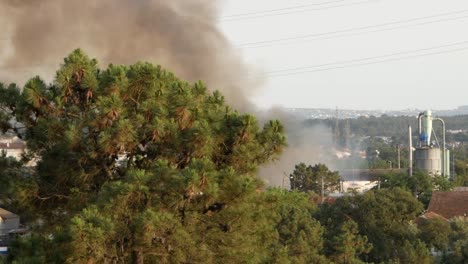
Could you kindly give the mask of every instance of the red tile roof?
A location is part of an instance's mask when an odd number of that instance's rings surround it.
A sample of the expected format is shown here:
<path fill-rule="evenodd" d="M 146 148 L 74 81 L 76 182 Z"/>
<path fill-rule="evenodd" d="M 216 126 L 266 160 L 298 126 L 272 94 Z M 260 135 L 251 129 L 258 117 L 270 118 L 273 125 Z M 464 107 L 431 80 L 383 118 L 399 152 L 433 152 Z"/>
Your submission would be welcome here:
<path fill-rule="evenodd" d="M 447 219 L 440 215 L 434 212 L 428 212 L 424 214 L 421 217 L 425 219 L 431 219 L 440 218 L 446 220 L 447 220 Z"/>
<path fill-rule="evenodd" d="M 450 192 L 433 192 L 431 200 L 428 208 L 428 212 L 433 212 L 442 216 L 447 219 L 450 219 L 457 216 L 468 216 L 468 191 L 454 191 Z"/>
<path fill-rule="evenodd" d="M 432 212 L 427 212 L 417 218 L 415 221 L 417 225 L 419 225 L 426 221 L 434 219 L 441 219 L 447 221 L 447 219 L 440 215 L 436 213 Z"/>
<path fill-rule="evenodd" d="M 324 204 L 322 203 L 329 204 L 335 204 L 337 199 L 337 197 L 323 196 L 325 197 L 317 196 L 316 196 L 311 199 L 315 204 Z"/>

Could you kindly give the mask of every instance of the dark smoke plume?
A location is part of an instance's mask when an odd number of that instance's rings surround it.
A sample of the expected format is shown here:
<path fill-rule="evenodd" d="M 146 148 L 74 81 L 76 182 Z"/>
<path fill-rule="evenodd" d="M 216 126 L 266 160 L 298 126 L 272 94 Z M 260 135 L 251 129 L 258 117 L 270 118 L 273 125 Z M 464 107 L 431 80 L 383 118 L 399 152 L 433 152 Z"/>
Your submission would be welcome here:
<path fill-rule="evenodd" d="M 249 91 L 254 91 L 256 86 L 245 66 L 217 27 L 220 0 L 0 0 L 0 81 L 24 83 L 27 79 L 37 75 L 44 76 L 47 81 L 51 81 L 64 56 L 77 48 L 81 48 L 92 57 L 97 58 L 103 68 L 109 63 L 120 64 L 130 64 L 139 61 L 147 61 L 161 65 L 183 78 L 190 81 L 204 80 L 209 88 L 220 90 L 226 97 L 228 103 L 243 111 L 253 111 L 248 99 L 250 95 Z M 326 129 L 305 130 L 298 122 L 291 123 L 292 117 L 285 117 L 281 111 L 272 111 L 260 116 L 260 120 L 279 118 L 286 122 L 290 145 L 279 161 L 260 170 L 261 176 L 273 185 L 282 185 L 283 174 L 291 173 L 295 165 L 301 161 L 312 164 L 321 160 L 318 146 L 329 141 Z M 314 137 L 321 132 L 324 137 Z"/>
<path fill-rule="evenodd" d="M 148 61 L 162 65 L 188 81 L 202 80 L 207 82 L 208 87 L 220 90 L 226 97 L 229 103 L 243 110 L 249 105 L 246 98 L 253 84 L 246 77 L 246 68 L 232 50 L 229 44 L 217 28 L 218 1 L 214 0 L 0 0 L 0 29 L 2 33 L 0 42 L 0 76 L 2 80 L 22 82 L 37 74 L 51 78 L 61 62 L 61 58 L 76 48 L 81 48 L 91 56 L 96 57 L 103 67 L 110 63 L 119 64 L 130 64 L 139 61 Z"/>

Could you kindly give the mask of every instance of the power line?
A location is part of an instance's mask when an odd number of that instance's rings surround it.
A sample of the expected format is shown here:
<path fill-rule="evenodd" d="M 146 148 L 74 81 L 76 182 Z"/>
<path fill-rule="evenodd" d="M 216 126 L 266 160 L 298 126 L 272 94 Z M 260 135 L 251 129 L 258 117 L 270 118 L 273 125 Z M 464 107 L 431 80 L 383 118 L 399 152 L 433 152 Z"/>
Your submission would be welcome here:
<path fill-rule="evenodd" d="M 427 21 L 422 22 L 408 25 L 403 25 L 395 27 L 378 29 L 373 31 L 367 32 L 361 32 L 353 33 L 353 32 L 376 28 L 389 26 L 434 18 L 452 15 L 463 14 L 468 12 L 468 10 L 462 10 L 453 12 L 437 14 L 429 16 L 422 17 L 379 24 L 361 27 L 358 27 L 346 29 L 327 32 L 314 34 L 310 34 L 301 36 L 268 40 L 246 43 L 242 44 L 237 47 L 242 48 L 255 48 L 269 46 L 277 44 L 282 44 L 289 43 L 293 41 L 308 39 L 312 40 L 323 39 L 338 37 L 343 36 L 338 34 L 351 33 L 353 34 L 345 34 L 344 36 L 356 35 L 366 33 L 370 33 L 391 30 L 413 26 L 417 26 L 461 19 L 468 18 L 468 14 L 467 16 L 443 18 L 437 20 Z"/>
<path fill-rule="evenodd" d="M 369 57 L 361 58 L 359 59 L 347 60 L 339 62 L 330 63 L 322 64 L 317 65 L 305 66 L 294 68 L 285 69 L 270 71 L 265 74 L 269 74 L 280 73 L 282 72 L 299 70 L 303 69 L 320 67 L 332 65 L 336 64 L 340 64 L 356 62 L 383 58 L 395 56 L 408 54 L 438 49 L 450 47 L 463 45 L 464 44 L 468 44 L 468 41 L 460 41 L 462 42 L 457 42 L 441 45 L 431 47 L 427 48 L 423 48 L 414 50 L 392 53 L 384 55 Z"/>
<path fill-rule="evenodd" d="M 400 60 L 410 58 L 441 54 L 454 52 L 458 51 L 467 50 L 468 46 L 460 48 L 455 49 L 429 53 L 412 55 L 412 54 L 427 51 L 450 47 L 463 45 L 464 44 L 468 44 L 468 41 L 457 42 L 448 44 L 413 50 L 399 52 L 383 55 L 343 61 L 322 64 L 305 66 L 293 68 L 270 71 L 265 73 L 264 75 L 273 77 L 278 76 L 285 76 L 298 74 L 312 72 L 328 70 L 334 69 L 345 68 L 353 66 L 358 66 L 378 63 L 390 61 Z M 0 67 L 0 69 L 5 69 L 9 71 L 16 70 L 28 72 L 33 70 L 23 70 L 26 69 L 30 69 L 44 67 L 44 66 L 51 67 L 55 67 L 58 65 L 47 64 L 45 65 L 36 65 L 20 67 Z M 406 54 L 410 54 L 409 56 L 396 58 L 387 58 L 389 57 L 393 57 Z M 379 61 L 373 61 L 365 63 L 358 63 L 376 59 Z M 322 68 L 327 66 L 337 66 L 339 67 Z M 315 68 L 319 68 L 314 70 L 307 70 L 310 69 L 314 69 Z M 342 66 L 338 66 L 342 64 L 346 64 Z M 383 60 L 379 60 L 377 59 L 385 59 Z"/>
<path fill-rule="evenodd" d="M 387 62 L 398 61 L 415 58 L 424 57 L 443 54 L 451 53 L 468 50 L 468 47 L 465 47 L 461 48 L 443 51 L 424 54 L 408 56 L 404 57 L 389 59 L 383 60 L 364 63 L 356 64 L 345 65 L 339 66 L 320 69 L 303 71 L 294 72 L 281 74 L 267 75 L 270 77 L 275 78 L 273 77 L 278 77 L 294 75 L 298 75 L 308 73 L 318 72 L 339 69 L 357 67 L 369 65 L 382 63 Z"/>
<path fill-rule="evenodd" d="M 341 68 L 371 64 L 416 57 L 447 53 L 468 49 L 468 47 L 464 47 L 455 49 L 415 55 L 413 53 L 419 53 L 424 51 L 428 51 L 468 44 L 468 41 L 461 41 L 452 43 L 414 50 L 404 51 L 383 55 L 350 60 L 341 61 L 337 62 L 322 64 L 305 66 L 293 68 L 270 71 L 265 73 L 265 75 L 272 76 L 281 76 L 286 75 L 299 74 L 308 72 L 321 71 L 330 69 Z M 46 67 L 58 67 L 54 64 L 43 64 L 41 65 L 17 66 L 12 66 L 8 67 L 0 66 L 0 69 L 11 71 L 17 71 L 32 72 L 30 69 Z M 396 56 L 409 54 L 409 56 L 397 58 L 390 58 Z M 369 62 L 360 64 L 359 62 L 364 62 L 370 60 L 378 60 Z M 324 68 L 322 67 L 333 66 L 330 68 Z M 310 69 L 317 69 L 315 70 L 308 70 Z M 385 59 L 381 60 L 377 59 Z M 338 66 L 340 67 L 333 67 Z"/>
<path fill-rule="evenodd" d="M 309 73 L 326 71 L 338 69 L 358 67 L 363 66 L 382 63 L 387 62 L 398 61 L 415 58 L 424 57 L 443 54 L 451 53 L 468 50 L 468 46 L 454 49 L 440 51 L 436 51 L 422 54 L 415 54 L 402 57 L 383 59 L 375 61 L 365 62 L 364 61 L 369 60 L 382 58 L 411 53 L 417 53 L 422 51 L 457 45 L 463 44 L 468 44 L 468 40 L 464 42 L 462 42 L 417 50 L 407 51 L 385 55 L 373 57 L 369 57 L 360 59 L 337 62 L 301 67 L 280 70 L 268 72 L 265 73 L 264 76 L 272 78 L 278 77 L 282 77 L 302 74 Z M 33 72 L 30 70 L 19 70 L 26 72 Z M 362 63 L 355 63 L 362 61 Z"/>
<path fill-rule="evenodd" d="M 422 54 L 414 54 L 423 51 L 433 50 L 451 46 L 454 46 L 462 44 L 468 44 L 468 41 L 465 41 L 452 44 L 444 45 L 421 49 L 401 52 L 385 55 L 345 61 L 330 63 L 308 66 L 273 71 L 265 73 L 265 76 L 272 77 L 278 77 L 285 76 L 296 75 L 315 72 L 326 71 L 337 69 L 356 67 L 387 62 L 396 61 L 442 54 L 451 53 L 461 51 L 468 50 L 468 46 L 453 49 L 438 51 L 429 52 Z M 404 54 L 410 54 L 407 56 L 391 58 L 400 55 Z"/>
<path fill-rule="evenodd" d="M 227 19 L 240 17 L 254 15 L 269 13 L 274 12 L 289 10 L 298 9 L 306 7 L 317 6 L 329 4 L 333 3 L 344 2 L 344 0 L 335 0 L 333 1 L 318 3 L 303 5 L 288 7 L 276 9 L 272 9 L 268 10 L 251 12 L 236 14 L 224 16 L 219 19 Z"/>
<path fill-rule="evenodd" d="M 459 20 L 468 18 L 468 16 L 462 16 L 460 17 L 450 18 L 424 22 L 407 25 L 398 26 L 389 28 L 377 29 L 376 30 L 359 32 L 344 34 L 340 34 L 334 35 L 330 32 L 327 36 L 313 38 L 309 37 L 304 37 L 304 41 L 298 40 L 300 39 L 291 38 L 291 40 L 297 40 L 295 41 L 290 41 L 284 40 L 278 41 L 272 41 L 268 43 L 261 45 L 255 45 L 251 46 L 239 47 L 237 48 L 244 48 L 248 49 L 253 48 L 259 48 L 271 46 L 299 43 L 316 40 L 330 39 L 344 37 L 354 36 L 366 34 L 393 30 L 398 29 L 425 25 L 451 21 Z"/>
<path fill-rule="evenodd" d="M 380 1 L 378 0 L 365 0 L 363 1 L 354 2 L 350 3 L 346 3 L 338 5 L 334 5 L 318 8 L 309 8 L 292 11 L 281 12 L 281 10 L 286 10 L 291 8 L 286 8 L 274 10 L 267 11 L 251 12 L 250 15 L 241 15 L 243 14 L 229 16 L 220 18 L 219 21 L 226 22 L 242 20 L 247 20 L 267 17 L 274 16 L 287 15 L 297 13 L 301 13 L 313 11 L 317 11 L 338 8 L 342 7 L 353 6 L 373 2 Z M 343 0 L 339 1 L 334 1 L 326 2 L 319 4 L 315 5 L 320 5 L 331 4 L 339 2 L 343 2 Z M 276 11 L 278 13 L 272 13 Z M 268 12 L 273 12 L 269 14 Z"/>
<path fill-rule="evenodd" d="M 459 20 L 468 18 L 468 15 L 459 17 L 448 18 L 406 25 L 388 28 L 378 29 L 377 30 L 360 32 L 353 33 L 353 31 L 356 31 L 391 25 L 394 24 L 398 24 L 440 16 L 447 14 L 441 14 L 432 16 L 392 22 L 362 27 L 353 28 L 342 30 L 321 33 L 305 35 L 301 36 L 277 39 L 245 43 L 238 45 L 237 48 L 258 48 L 284 44 L 289 44 L 294 43 L 301 40 L 318 40 L 335 38 L 359 35 L 363 34 L 394 30 L 397 29 L 410 27 L 431 24 L 443 22 Z M 460 13 L 464 13 L 468 12 L 468 10 L 463 10 L 465 11 L 453 12 L 453 14 Z M 0 38 L 0 40 L 10 40 L 7 38 Z M 339 34 L 342 33 L 346 33 L 350 31 L 350 34 Z"/>
<path fill-rule="evenodd" d="M 430 56 L 456 52 L 468 50 L 468 47 L 464 47 L 462 48 L 454 49 L 445 51 L 429 53 L 398 58 L 383 60 L 365 63 L 346 65 L 339 66 L 320 69 L 304 71 L 281 74 L 269 75 L 267 76 L 273 78 L 278 77 L 289 76 L 294 75 L 298 75 L 308 73 L 318 72 L 339 69 L 357 67 L 369 65 L 382 63 L 387 62 L 398 61 L 415 58 Z"/>

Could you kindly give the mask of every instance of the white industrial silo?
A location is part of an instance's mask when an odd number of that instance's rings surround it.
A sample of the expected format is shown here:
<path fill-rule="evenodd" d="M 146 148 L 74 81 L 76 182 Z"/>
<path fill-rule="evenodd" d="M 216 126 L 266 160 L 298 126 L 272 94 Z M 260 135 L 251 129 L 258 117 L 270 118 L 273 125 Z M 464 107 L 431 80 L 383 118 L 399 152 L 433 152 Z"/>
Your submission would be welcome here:
<path fill-rule="evenodd" d="M 432 175 L 438 175 L 449 176 L 448 162 L 446 162 L 449 154 L 445 147 L 445 124 L 443 120 L 439 118 L 433 118 L 431 111 L 425 111 L 424 113 L 420 113 L 418 119 L 418 132 L 419 142 L 414 152 L 414 156 L 415 168 L 426 172 Z M 440 121 L 443 126 L 442 149 L 436 138 L 435 144 L 431 140 L 432 134 L 434 133 L 433 128 L 433 121 Z"/>

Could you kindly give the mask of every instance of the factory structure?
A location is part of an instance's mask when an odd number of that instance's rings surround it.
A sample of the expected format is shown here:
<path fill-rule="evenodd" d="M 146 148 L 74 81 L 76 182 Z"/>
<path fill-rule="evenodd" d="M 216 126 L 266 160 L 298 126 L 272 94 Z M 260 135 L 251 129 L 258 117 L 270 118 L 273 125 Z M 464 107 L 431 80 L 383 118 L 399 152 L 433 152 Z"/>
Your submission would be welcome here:
<path fill-rule="evenodd" d="M 400 167 L 385 169 L 341 169 L 339 172 L 342 178 L 340 189 L 344 191 L 350 188 L 363 192 L 371 189 L 379 185 L 379 180 L 381 176 L 390 173 L 404 173 L 408 172 L 408 176 L 412 176 L 414 171 L 422 171 L 433 176 L 443 176 L 449 178 L 451 177 L 450 162 L 450 152 L 447 147 L 445 136 L 446 129 L 444 120 L 440 118 L 432 116 L 432 112 L 430 110 L 418 114 L 417 140 L 413 142 L 412 129 L 410 125 L 408 131 L 409 150 L 408 148 L 409 157 L 408 168 L 400 168 Z M 436 131 L 440 134 L 439 136 Z"/>
<path fill-rule="evenodd" d="M 426 111 L 418 115 L 418 141 L 413 148 L 411 126 L 409 128 L 409 167 L 408 169 L 410 177 L 413 172 L 413 166 L 414 164 L 414 169 L 424 171 L 431 175 L 439 175 L 447 177 L 450 177 L 450 153 L 446 146 L 445 133 L 446 130 L 444 121 L 440 118 L 433 117 L 431 111 Z M 442 132 L 440 140 L 433 127 L 435 121 L 441 124 Z"/>

